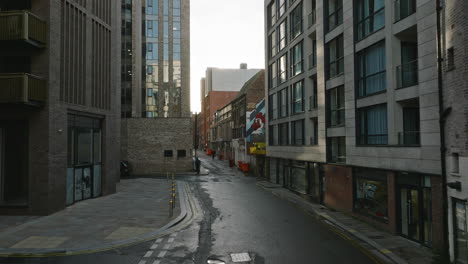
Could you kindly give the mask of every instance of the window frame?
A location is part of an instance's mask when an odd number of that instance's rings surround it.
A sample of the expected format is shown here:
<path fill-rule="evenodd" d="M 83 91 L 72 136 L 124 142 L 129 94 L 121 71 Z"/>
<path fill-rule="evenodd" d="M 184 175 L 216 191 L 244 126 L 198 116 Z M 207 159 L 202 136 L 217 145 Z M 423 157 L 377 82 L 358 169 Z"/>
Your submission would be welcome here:
<path fill-rule="evenodd" d="M 387 91 L 386 70 L 386 63 L 387 59 L 386 56 L 385 41 L 383 40 L 364 49 L 358 52 L 356 56 L 357 65 L 356 78 L 357 83 L 356 84 L 356 98 L 362 98 L 386 92 Z M 381 71 L 367 75 L 367 73 L 361 78 L 361 69 L 366 69 L 366 57 L 372 49 L 377 49 L 379 48 L 383 48 L 384 60 L 385 58 L 384 64 L 385 68 Z M 384 83 L 384 89 L 379 91 L 367 93 L 367 87 L 366 80 L 377 75 L 383 75 Z M 363 86 L 364 85 L 363 89 L 363 93 L 361 96 L 361 82 Z M 361 65 L 362 62 L 365 65 Z"/>
<path fill-rule="evenodd" d="M 326 19 L 326 31 L 327 33 L 331 31 L 343 23 L 343 0 L 336 0 L 341 4 L 331 13 L 330 14 L 329 1 L 330 0 L 327 0 L 326 3 L 326 10 L 327 14 L 325 15 Z M 334 19 L 334 26 L 332 27 L 330 27 L 330 21 L 333 17 Z"/>
<path fill-rule="evenodd" d="M 290 16 L 290 28 L 291 40 L 292 40 L 301 35 L 303 31 L 303 15 L 302 2 L 301 2 L 291 11 Z M 296 15 L 296 11 L 301 16 L 297 16 L 298 20 L 299 21 L 295 21 Z"/>
<path fill-rule="evenodd" d="M 345 109 L 345 94 L 344 87 L 345 86 L 341 85 L 328 90 L 327 91 L 328 105 L 327 110 L 328 108 L 328 117 L 327 119 L 328 127 L 340 127 L 345 126 L 345 120 L 346 116 Z M 335 101 L 336 109 L 332 108 L 332 100 L 335 99 Z M 338 120 L 334 121 L 333 117 L 336 116 Z M 342 119 L 340 123 L 339 121 L 341 115 Z M 336 96 L 332 97 L 335 92 Z M 342 101 L 342 106 L 341 103 L 341 99 Z"/>
<path fill-rule="evenodd" d="M 384 104 L 379 104 L 360 108 L 356 109 L 356 135 L 356 146 L 384 146 L 388 145 L 388 108 L 387 103 L 382 103 Z M 386 121 L 386 134 L 367 134 L 369 124 L 367 119 L 367 115 L 364 116 L 366 120 L 362 120 L 361 115 L 363 113 L 367 114 L 369 110 L 376 109 L 385 105 Z M 369 136 L 384 137 L 385 139 L 385 143 L 369 143 Z M 360 126 L 364 123 L 365 129 L 365 135 L 362 130 Z M 362 141 L 365 137 L 365 142 Z"/>
<path fill-rule="evenodd" d="M 303 41 L 301 41 L 295 45 L 290 51 L 291 56 L 290 57 L 290 64 L 291 70 L 290 68 L 291 77 L 297 76 L 298 75 L 304 72 L 304 54 Z M 296 56 L 296 52 L 299 52 L 299 57 L 300 55 L 299 61 L 296 61 Z M 299 72 L 296 73 L 296 66 L 299 66 L 300 68 Z"/>
<path fill-rule="evenodd" d="M 366 1 L 370 1 L 374 2 L 379 0 L 356 0 L 356 37 L 357 41 L 360 41 L 364 39 L 374 33 L 384 28 L 385 28 L 385 0 L 383 7 L 382 7 L 371 14 L 361 19 L 359 16 L 360 14 L 364 14 L 364 4 L 360 4 L 365 2 Z M 384 21 L 383 25 L 379 28 L 375 28 L 371 29 L 371 24 L 373 28 L 375 23 L 374 17 L 379 13 L 383 13 L 383 21 Z M 365 35 L 366 21 L 370 20 L 369 27 L 369 32 Z"/>
<path fill-rule="evenodd" d="M 304 119 L 300 119 L 291 122 L 291 145 L 300 146 L 306 145 L 305 144 L 305 131 L 304 124 L 305 126 L 305 121 Z M 300 134 L 303 136 L 299 139 L 296 136 L 297 128 L 298 124 L 300 124 L 301 128 Z M 299 141 L 300 139 L 300 143 Z"/>
<path fill-rule="evenodd" d="M 291 92 L 291 113 L 294 114 L 299 114 L 304 112 L 304 80 L 299 80 L 301 81 L 296 82 L 292 85 Z M 300 98 L 296 98 L 296 88 L 297 88 L 300 87 L 301 91 L 301 96 Z M 296 104 L 297 104 L 300 103 L 301 108 L 298 112 L 296 109 Z M 301 84 L 300 85 L 300 86 L 297 85 Z"/>
<path fill-rule="evenodd" d="M 327 43 L 326 44 L 326 58 L 327 70 L 326 72 L 327 80 L 337 77 L 344 74 L 344 42 L 343 33 Z M 331 50 L 332 49 L 332 44 L 336 45 L 335 46 L 335 52 L 336 56 L 334 57 L 332 61 L 330 49 Z M 336 73 L 332 75 L 331 73 L 332 65 L 338 65 L 334 67 L 336 72 Z"/>

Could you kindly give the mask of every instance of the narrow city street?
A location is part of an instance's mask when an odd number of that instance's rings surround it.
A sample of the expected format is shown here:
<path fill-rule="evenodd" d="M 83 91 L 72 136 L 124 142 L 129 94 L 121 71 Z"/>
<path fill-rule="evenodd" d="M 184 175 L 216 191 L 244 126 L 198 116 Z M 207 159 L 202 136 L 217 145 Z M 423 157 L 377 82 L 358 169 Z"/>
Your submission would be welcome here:
<path fill-rule="evenodd" d="M 207 171 L 206 175 L 194 176 L 180 176 L 179 180 L 186 183 L 188 196 L 192 202 L 193 216 L 189 225 L 164 237 L 126 247 L 98 253 L 69 256 L 38 258 L 9 258 L 0 259 L 0 263 L 22 264 L 27 263 L 38 263 L 57 264 L 66 263 L 159 264 L 174 263 L 178 264 L 193 263 L 232 263 L 231 253 L 247 253 L 251 261 L 238 263 L 259 263 L 278 264 L 301 263 L 376 263 L 361 250 L 319 221 L 287 202 L 267 192 L 257 185 L 255 178 L 245 176 L 239 171 L 228 166 L 226 162 L 212 159 L 201 154 L 202 165 Z M 219 260 L 224 262 L 208 262 L 208 260 Z"/>

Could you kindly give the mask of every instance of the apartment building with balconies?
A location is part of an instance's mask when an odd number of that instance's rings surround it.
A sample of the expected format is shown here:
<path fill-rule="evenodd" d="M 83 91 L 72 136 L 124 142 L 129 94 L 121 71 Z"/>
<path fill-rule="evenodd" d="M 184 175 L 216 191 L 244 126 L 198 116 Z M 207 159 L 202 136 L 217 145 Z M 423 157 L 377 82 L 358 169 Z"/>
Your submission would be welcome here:
<path fill-rule="evenodd" d="M 270 180 L 309 198 L 321 201 L 329 207 L 352 214 L 361 219 L 388 231 L 437 249 L 445 248 L 443 216 L 443 185 L 441 166 L 437 64 L 436 1 L 431 0 L 265 0 L 266 62 L 267 76 L 266 89 L 268 116 L 268 151 Z"/>
<path fill-rule="evenodd" d="M 120 41 L 120 6 L 109 0 L 2 0 L 0 7 L 0 214 L 50 214 L 78 201 L 114 193 L 119 176 L 119 116 L 120 110 L 119 97 Z"/>

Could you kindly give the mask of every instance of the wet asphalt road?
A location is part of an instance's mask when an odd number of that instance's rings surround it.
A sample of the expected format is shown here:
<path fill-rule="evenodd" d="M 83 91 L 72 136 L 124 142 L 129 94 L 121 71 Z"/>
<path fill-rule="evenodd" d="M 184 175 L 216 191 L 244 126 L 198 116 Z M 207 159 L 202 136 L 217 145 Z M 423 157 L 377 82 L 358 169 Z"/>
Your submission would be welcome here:
<path fill-rule="evenodd" d="M 218 259 L 231 263 L 229 253 L 248 252 L 253 259 L 250 263 L 261 264 L 266 263 L 270 264 L 315 263 L 319 264 L 356 263 L 368 264 L 375 263 L 356 247 L 336 234 L 326 226 L 285 201 L 263 190 L 255 184 L 256 179 L 244 176 L 230 167 L 224 162 L 201 156 L 202 165 L 210 171 L 210 175 L 194 176 L 186 176 L 179 179 L 188 183 L 196 211 L 193 223 L 188 227 L 159 242 L 151 241 L 120 249 L 101 253 L 66 257 L 44 258 L 20 258 L 0 259 L 0 263 L 21 264 L 25 263 L 70 264 L 93 263 L 126 264 L 160 264 L 173 263 L 180 264 L 207 263 L 207 259 Z M 150 257 L 144 257 L 149 251 L 153 252 Z"/>

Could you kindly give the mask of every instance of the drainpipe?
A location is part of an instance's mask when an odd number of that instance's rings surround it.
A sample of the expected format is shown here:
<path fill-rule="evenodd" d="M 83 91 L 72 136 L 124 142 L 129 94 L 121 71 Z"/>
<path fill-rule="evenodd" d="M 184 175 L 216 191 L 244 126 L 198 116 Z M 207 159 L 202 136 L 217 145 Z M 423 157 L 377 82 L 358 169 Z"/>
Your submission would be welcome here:
<path fill-rule="evenodd" d="M 444 107 L 443 96 L 443 71 L 442 44 L 442 36 L 441 25 L 442 11 L 441 0 L 436 0 L 436 5 L 437 21 L 436 25 L 437 29 L 437 54 L 438 76 L 439 109 L 440 139 L 441 147 L 440 145 L 441 163 L 442 189 L 443 201 L 443 221 L 444 243 L 444 252 L 446 256 L 450 256 L 449 244 L 448 223 L 448 204 L 447 185 L 446 164 L 446 160 L 445 129 L 445 125 L 446 117 L 449 111 L 445 111 Z"/>

